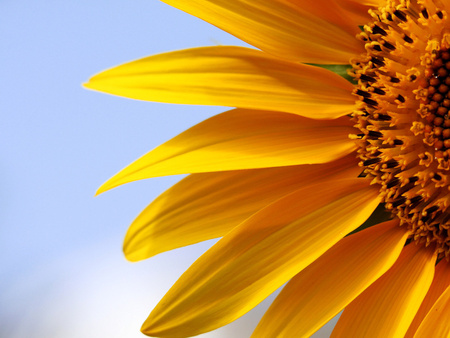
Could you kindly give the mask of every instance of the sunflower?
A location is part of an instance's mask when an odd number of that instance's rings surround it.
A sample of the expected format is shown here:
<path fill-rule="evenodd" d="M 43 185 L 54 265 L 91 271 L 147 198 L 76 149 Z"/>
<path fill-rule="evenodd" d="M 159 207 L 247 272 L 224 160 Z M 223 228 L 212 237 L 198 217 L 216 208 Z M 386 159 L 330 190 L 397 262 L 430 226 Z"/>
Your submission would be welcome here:
<path fill-rule="evenodd" d="M 146 154 L 106 182 L 99 192 L 136 180 L 164 175 L 191 174 L 153 201 L 134 221 L 125 237 L 124 252 L 129 261 L 142 260 L 162 252 L 209 239 L 223 237 L 182 275 L 144 322 L 142 330 L 147 335 L 161 337 L 187 337 L 214 330 L 243 315 L 287 282 L 256 328 L 254 337 L 308 337 L 344 309 L 332 337 L 450 337 L 450 17 L 450 3 L 446 0 L 164 0 L 169 4 L 215 25 L 257 48 L 223 46 L 196 48 L 147 57 L 105 71 L 91 78 L 85 87 L 134 99 L 174 103 L 228 106 L 237 108 L 211 117 Z"/>

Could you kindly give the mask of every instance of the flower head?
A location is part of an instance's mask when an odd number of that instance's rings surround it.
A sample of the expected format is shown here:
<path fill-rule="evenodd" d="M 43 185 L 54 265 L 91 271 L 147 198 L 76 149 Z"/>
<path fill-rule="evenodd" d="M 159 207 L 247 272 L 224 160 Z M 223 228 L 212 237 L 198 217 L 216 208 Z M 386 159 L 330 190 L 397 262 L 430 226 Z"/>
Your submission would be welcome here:
<path fill-rule="evenodd" d="M 165 0 L 170 4 L 212 23 L 258 48 L 224 47 L 197 48 L 153 56 L 110 69 L 93 77 L 85 87 L 131 98 L 164 102 L 229 106 L 238 108 L 212 117 L 148 153 L 110 179 L 100 188 L 101 192 L 131 181 L 163 175 L 192 173 L 155 200 L 131 225 L 123 247 L 128 260 L 137 261 L 171 249 L 213 238 L 224 237 L 187 270 L 151 313 L 141 330 L 148 335 L 163 337 L 186 337 L 209 331 L 236 320 L 289 280 L 253 333 L 255 337 L 307 337 L 345 308 L 332 336 L 339 337 L 441 337 L 450 335 L 450 17 L 450 4 L 442 0 L 221 0 L 199 1 Z"/>

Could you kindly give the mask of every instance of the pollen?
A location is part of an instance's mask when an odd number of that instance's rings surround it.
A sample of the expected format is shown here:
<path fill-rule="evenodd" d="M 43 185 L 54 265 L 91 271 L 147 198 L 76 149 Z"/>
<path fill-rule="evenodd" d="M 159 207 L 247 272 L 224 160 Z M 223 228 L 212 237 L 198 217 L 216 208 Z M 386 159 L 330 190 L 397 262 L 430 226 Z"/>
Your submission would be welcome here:
<path fill-rule="evenodd" d="M 401 225 L 409 228 L 412 240 L 435 246 L 440 257 L 450 258 L 450 22 L 448 18 L 450 4 L 440 0 L 404 1 L 388 1 L 385 6 L 370 12 L 373 22 L 364 26 L 358 38 L 364 43 L 366 53 L 352 60 L 351 74 L 357 83 L 354 93 L 358 98 L 357 102 L 358 108 L 353 115 L 355 125 L 361 132 L 355 136 L 360 147 L 358 153 L 363 170 L 362 174 L 380 186 L 380 191 L 387 209 L 400 219 Z"/>

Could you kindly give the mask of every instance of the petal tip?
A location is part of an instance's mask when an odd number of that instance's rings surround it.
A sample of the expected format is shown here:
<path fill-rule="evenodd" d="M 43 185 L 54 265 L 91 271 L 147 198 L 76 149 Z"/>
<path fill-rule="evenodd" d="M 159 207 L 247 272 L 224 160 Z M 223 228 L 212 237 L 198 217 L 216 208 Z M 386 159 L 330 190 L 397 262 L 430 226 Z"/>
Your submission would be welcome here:
<path fill-rule="evenodd" d="M 136 256 L 132 254 L 134 253 L 128 253 L 124 251 L 124 256 L 127 261 L 131 263 L 135 263 L 140 261 L 144 259 L 140 259 L 136 257 Z"/>
<path fill-rule="evenodd" d="M 92 83 L 91 84 L 91 79 L 89 79 L 89 80 L 81 84 L 81 85 L 84 89 L 93 90 Z"/>
<path fill-rule="evenodd" d="M 110 190 L 116 186 L 110 184 L 110 181 L 112 180 L 108 180 L 99 187 L 95 193 L 95 197 L 109 190 Z"/>
<path fill-rule="evenodd" d="M 101 92 L 105 93 L 106 92 L 102 90 L 101 84 L 97 79 L 98 75 L 94 75 L 85 82 L 80 85 L 85 89 L 94 91 Z"/>
<path fill-rule="evenodd" d="M 151 313 L 149 316 L 142 325 L 140 331 L 145 335 L 151 337 L 163 337 L 165 336 L 161 335 L 161 332 L 157 330 L 157 326 L 156 328 L 153 322 L 152 324 L 150 321 Z"/>
<path fill-rule="evenodd" d="M 125 258 L 128 262 L 132 262 L 132 263 L 140 261 L 145 259 L 148 257 L 142 257 L 142 255 L 140 255 L 128 245 L 130 243 L 125 242 L 123 246 L 123 253 Z"/>

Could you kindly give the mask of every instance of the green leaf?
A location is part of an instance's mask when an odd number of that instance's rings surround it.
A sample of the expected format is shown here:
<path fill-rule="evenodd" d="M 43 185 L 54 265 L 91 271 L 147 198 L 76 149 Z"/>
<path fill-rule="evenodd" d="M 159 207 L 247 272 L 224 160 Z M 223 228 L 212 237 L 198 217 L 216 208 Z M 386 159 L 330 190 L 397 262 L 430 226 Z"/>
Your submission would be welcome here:
<path fill-rule="evenodd" d="M 314 64 L 310 64 L 310 65 L 327 69 L 337 74 L 354 84 L 358 83 L 354 81 L 353 77 L 349 76 L 347 71 L 353 67 L 350 65 L 332 65 Z"/>

